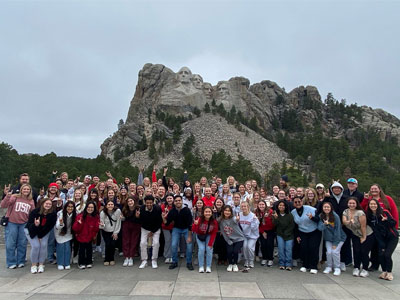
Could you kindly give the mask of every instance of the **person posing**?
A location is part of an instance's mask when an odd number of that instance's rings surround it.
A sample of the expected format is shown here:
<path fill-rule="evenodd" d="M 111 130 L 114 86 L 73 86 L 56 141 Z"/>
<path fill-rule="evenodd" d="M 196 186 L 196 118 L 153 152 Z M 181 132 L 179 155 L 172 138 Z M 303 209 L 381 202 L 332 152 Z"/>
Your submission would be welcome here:
<path fill-rule="evenodd" d="M 171 250 L 172 236 L 172 231 L 174 226 L 173 222 L 167 226 L 163 221 L 162 225 L 162 229 L 164 237 L 165 244 L 164 245 L 164 252 L 163 254 L 165 258 L 165 263 L 168 264 L 172 263 L 172 254 Z M 174 198 L 173 194 L 169 193 L 166 198 L 166 202 L 162 204 L 161 203 L 161 207 L 162 213 L 168 214 L 168 212 L 172 210 L 174 206 Z"/>
<path fill-rule="evenodd" d="M 233 213 L 235 216 L 239 214 L 241 210 L 240 206 L 241 200 L 240 194 L 238 193 L 234 193 L 233 196 L 233 200 L 227 203 L 227 205 L 231 206 L 233 211 Z"/>
<path fill-rule="evenodd" d="M 212 207 L 214 203 L 216 198 L 212 195 L 212 189 L 209 187 L 205 187 L 204 192 L 205 195 L 202 199 L 204 203 L 205 207 L 206 206 Z"/>
<path fill-rule="evenodd" d="M 220 194 L 220 195 L 223 199 L 224 200 L 224 204 L 228 204 L 232 199 L 232 194 L 231 192 L 228 184 L 224 184 L 222 188 L 222 190 Z"/>
<path fill-rule="evenodd" d="M 366 216 L 356 197 L 349 197 L 348 200 L 348 208 L 343 213 L 342 219 L 342 223 L 351 231 L 350 236 L 352 242 L 353 248 L 354 263 L 353 276 L 358 276 L 365 277 L 369 276 L 368 270 L 369 258 L 369 253 L 374 242 L 374 236 L 373 231 L 369 225 L 368 227 L 366 220 Z"/>
<path fill-rule="evenodd" d="M 319 258 L 319 248 L 321 237 L 321 232 L 317 229 L 318 217 L 315 217 L 316 212 L 315 208 L 307 205 L 303 205 L 303 201 L 300 197 L 296 196 L 293 202 L 295 208 L 291 212 L 294 218 L 294 222 L 298 225 L 298 229 L 296 233 L 296 239 L 300 246 L 300 255 L 302 259 L 303 263 L 302 267 L 300 269 L 301 272 L 306 272 L 309 268 L 311 274 L 318 274 L 317 266 Z"/>
<path fill-rule="evenodd" d="M 92 242 L 96 242 L 97 234 L 99 230 L 100 220 L 95 203 L 92 201 L 87 201 L 84 211 L 76 217 L 75 221 L 72 227 L 72 229 L 79 244 L 79 252 L 78 265 L 79 269 L 92 268 Z"/>
<path fill-rule="evenodd" d="M 32 274 L 44 272 L 44 263 L 47 256 L 47 251 L 49 235 L 51 231 L 55 225 L 57 220 L 57 214 L 53 209 L 52 202 L 49 198 L 45 198 L 47 199 L 42 200 L 39 207 L 35 209 L 30 213 L 28 221 L 25 228 L 25 232 L 28 239 L 31 245 L 31 260 L 32 264 L 31 271 Z"/>
<path fill-rule="evenodd" d="M 178 247 L 181 236 L 184 236 L 186 243 L 186 261 L 188 270 L 193 270 L 192 259 L 192 247 L 193 249 L 191 226 L 192 228 L 192 213 L 188 208 L 183 206 L 182 196 L 178 195 L 174 195 L 174 208 L 169 211 L 162 214 L 163 223 L 167 226 L 173 222 L 174 225 L 172 231 L 172 240 L 171 244 L 172 252 L 172 263 L 169 267 L 169 269 L 175 269 L 178 265 Z"/>
<path fill-rule="evenodd" d="M 19 186 L 17 194 L 13 194 L 9 187 L 6 189 L 8 193 L 2 201 L 0 207 L 3 208 L 7 208 L 7 212 L 5 216 L 8 218 L 8 223 L 5 228 L 6 259 L 6 264 L 8 268 L 12 269 L 24 267 L 26 254 L 27 240 L 24 230 L 29 218 L 29 214 L 35 209 L 35 203 L 32 197 L 32 187 L 28 184 L 23 184 Z"/>
<path fill-rule="evenodd" d="M 238 256 L 243 246 L 245 238 L 244 234 L 238 223 L 239 223 L 239 214 L 234 216 L 232 208 L 230 205 L 224 205 L 223 212 L 219 220 L 219 225 L 220 231 L 227 244 L 227 255 L 229 266 L 228 264 L 227 271 L 239 272 L 239 269 L 237 265 L 238 261 Z"/>
<path fill-rule="evenodd" d="M 159 249 L 160 245 L 159 241 L 161 232 L 162 214 L 160 206 L 154 204 L 154 197 L 150 195 L 149 196 L 145 196 L 144 201 L 145 204 L 141 206 L 140 210 L 136 211 L 136 218 L 138 218 L 141 225 L 141 237 L 140 241 L 141 257 L 141 263 L 139 267 L 141 270 L 147 266 L 148 255 L 148 251 L 147 247 L 149 238 L 152 237 L 152 268 L 158 268 L 157 262 Z"/>
<path fill-rule="evenodd" d="M 323 273 L 327 274 L 334 270 L 333 275 L 338 276 L 341 274 L 340 263 L 340 252 L 345 240 L 346 240 L 346 235 L 343 230 L 340 218 L 333 210 L 332 204 L 329 202 L 325 202 L 322 207 L 322 212 L 320 215 L 320 220 L 318 224 L 318 229 L 323 233 L 323 237 L 325 241 L 326 251 L 326 256 L 327 258 L 326 263 L 327 265 Z"/>
<path fill-rule="evenodd" d="M 357 179 L 353 178 L 349 178 L 347 181 L 347 187 L 348 187 L 345 191 L 344 189 L 343 195 L 347 197 L 351 197 L 352 196 L 357 198 L 360 203 L 361 203 L 364 197 L 364 195 L 360 192 L 358 190 L 358 183 Z"/>
<path fill-rule="evenodd" d="M 215 241 L 214 248 L 215 252 L 218 256 L 218 266 L 227 262 L 227 258 L 226 247 L 227 245 L 220 231 L 221 230 L 218 230 Z M 224 203 L 222 197 L 218 197 L 214 203 L 213 211 L 213 215 L 215 220 L 219 220 L 219 219 L 223 213 Z"/>
<path fill-rule="evenodd" d="M 218 230 L 218 222 L 214 219 L 213 214 L 212 208 L 206 206 L 201 217 L 195 220 L 192 226 L 192 232 L 196 233 L 196 236 L 198 248 L 199 273 L 204 273 L 204 256 L 206 252 L 206 273 L 211 273 L 211 268 L 213 252 L 213 246 Z"/>
<path fill-rule="evenodd" d="M 391 281 L 393 280 L 393 276 L 392 272 L 393 264 L 392 255 L 397 246 L 399 240 L 398 233 L 396 229 L 396 222 L 391 215 L 387 210 L 383 210 L 379 202 L 375 199 L 371 199 L 368 206 L 367 215 L 367 224 L 371 227 L 374 232 L 378 245 L 379 260 L 382 268 L 382 272 L 378 278 L 385 279 Z"/>
<path fill-rule="evenodd" d="M 133 258 L 137 251 L 137 246 L 139 242 L 141 229 L 140 223 L 136 217 L 136 213 L 140 208 L 135 202 L 133 196 L 129 196 L 122 210 L 122 216 L 123 214 L 122 223 L 122 244 L 123 254 L 125 258 L 123 265 L 124 267 L 129 266 L 129 267 L 133 266 Z"/>
<path fill-rule="evenodd" d="M 273 222 L 276 228 L 278 247 L 280 269 L 283 270 L 285 269 L 291 272 L 292 268 L 292 251 L 293 247 L 294 231 L 295 225 L 293 216 L 290 212 L 288 203 L 281 199 L 277 204 L 277 210 L 273 214 Z"/>
<path fill-rule="evenodd" d="M 248 202 L 242 202 L 240 206 L 241 208 L 241 212 L 239 215 L 239 223 L 242 229 L 244 234 L 243 249 L 243 255 L 245 260 L 244 265 L 245 268 L 254 268 L 255 248 L 256 243 L 259 236 L 259 221 L 257 217 L 254 213 L 250 212 L 250 208 Z"/>
<path fill-rule="evenodd" d="M 67 201 L 62 211 L 57 212 L 57 220 L 54 232 L 57 243 L 56 248 L 58 270 L 70 269 L 71 250 L 72 230 L 72 226 L 75 220 L 76 216 L 75 205 L 73 201 Z"/>
<path fill-rule="evenodd" d="M 267 265 L 270 268 L 273 264 L 273 259 L 274 243 L 276 235 L 275 226 L 273 222 L 272 216 L 273 210 L 267 207 L 265 201 L 259 201 L 255 213 L 260 223 L 259 228 L 259 241 L 261 248 L 262 256 L 261 265 L 263 266 Z"/>
<path fill-rule="evenodd" d="M 115 206 L 113 201 L 108 200 L 104 209 L 100 214 L 100 229 L 102 229 L 102 236 L 104 240 L 105 244 L 105 253 L 104 266 L 112 265 L 111 266 L 115 265 L 114 255 L 116 246 L 116 242 L 118 238 L 118 235 L 121 229 L 121 210 Z"/>

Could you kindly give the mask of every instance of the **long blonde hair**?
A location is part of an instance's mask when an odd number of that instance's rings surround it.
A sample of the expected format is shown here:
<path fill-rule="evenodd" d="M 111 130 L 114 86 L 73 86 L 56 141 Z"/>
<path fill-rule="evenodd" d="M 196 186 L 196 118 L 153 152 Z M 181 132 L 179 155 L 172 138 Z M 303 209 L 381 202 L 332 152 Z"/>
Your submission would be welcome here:
<path fill-rule="evenodd" d="M 30 188 L 30 192 L 27 198 L 28 200 L 32 200 L 33 199 L 32 194 L 32 187 L 28 184 L 24 183 L 26 184 L 23 184 L 21 185 L 19 193 L 18 192 L 17 197 L 21 198 L 25 197 L 22 194 L 22 189 L 26 186 Z"/>

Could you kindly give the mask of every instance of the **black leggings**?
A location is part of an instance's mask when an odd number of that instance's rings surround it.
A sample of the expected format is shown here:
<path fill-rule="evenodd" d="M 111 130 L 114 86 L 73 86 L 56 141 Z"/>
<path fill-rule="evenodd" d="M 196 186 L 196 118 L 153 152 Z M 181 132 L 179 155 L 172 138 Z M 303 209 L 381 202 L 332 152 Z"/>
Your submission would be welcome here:
<path fill-rule="evenodd" d="M 385 248 L 379 248 L 379 260 L 382 267 L 382 271 L 385 272 L 392 272 L 393 263 L 392 259 L 392 255 L 397 246 L 399 239 L 399 237 L 391 237 L 385 241 Z"/>
<path fill-rule="evenodd" d="M 265 239 L 261 233 L 259 238 L 261 249 L 262 255 L 262 259 L 265 260 L 273 260 L 274 243 L 276 235 L 277 234 L 273 231 L 268 231 L 267 234 L 267 238 Z"/>
<path fill-rule="evenodd" d="M 227 255 L 229 264 L 237 264 L 238 260 L 238 255 L 243 246 L 243 241 L 238 241 L 240 242 L 235 242 L 231 245 L 227 244 Z"/>
<path fill-rule="evenodd" d="M 359 237 L 355 235 L 353 233 L 351 237 L 353 247 L 354 267 L 360 269 L 361 263 L 364 270 L 368 270 L 369 262 L 369 254 L 370 252 L 375 239 L 374 234 L 370 234 L 362 244 Z"/>
<path fill-rule="evenodd" d="M 218 260 L 221 261 L 226 261 L 227 257 L 227 244 L 224 238 L 221 234 L 222 233 L 218 232 L 215 240 L 214 247 L 214 251 L 218 256 Z"/>
<path fill-rule="evenodd" d="M 112 238 L 113 232 L 107 232 L 103 230 L 102 229 L 102 234 L 105 244 L 105 257 L 104 262 L 109 262 L 114 261 L 114 257 L 116 244 L 116 240 L 115 240 Z"/>
<path fill-rule="evenodd" d="M 299 231 L 299 235 L 301 240 L 300 243 L 300 252 L 303 262 L 302 266 L 308 269 L 317 269 L 317 265 L 319 260 L 319 249 L 321 238 L 321 232 L 317 229 L 312 232 L 306 233 Z"/>
<path fill-rule="evenodd" d="M 90 265 L 93 263 L 92 260 L 92 242 L 87 242 L 89 243 L 79 243 L 79 253 L 78 264 L 81 265 Z"/>

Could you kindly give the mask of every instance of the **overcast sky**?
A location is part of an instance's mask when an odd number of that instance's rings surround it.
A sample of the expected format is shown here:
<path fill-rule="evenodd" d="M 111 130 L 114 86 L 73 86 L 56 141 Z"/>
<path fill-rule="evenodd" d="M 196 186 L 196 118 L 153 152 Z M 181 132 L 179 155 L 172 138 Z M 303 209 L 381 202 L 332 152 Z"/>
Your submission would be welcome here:
<path fill-rule="evenodd" d="M 400 1 L 153 1 L 0 1 L 0 83 L 1 101 L 0 140 L 10 144 L 21 153 L 35 153 L 44 154 L 53 151 L 58 155 L 96 157 L 100 152 L 99 144 L 116 130 L 119 119 L 125 119 L 135 90 L 138 73 L 145 63 L 161 63 L 177 72 L 181 66 L 186 66 L 212 84 L 237 76 L 247 77 L 253 83 L 268 79 L 276 82 L 288 91 L 300 85 L 315 85 L 324 99 L 329 91 L 339 100 L 344 98 L 349 102 L 384 109 L 400 118 L 399 92 L 400 74 Z"/>

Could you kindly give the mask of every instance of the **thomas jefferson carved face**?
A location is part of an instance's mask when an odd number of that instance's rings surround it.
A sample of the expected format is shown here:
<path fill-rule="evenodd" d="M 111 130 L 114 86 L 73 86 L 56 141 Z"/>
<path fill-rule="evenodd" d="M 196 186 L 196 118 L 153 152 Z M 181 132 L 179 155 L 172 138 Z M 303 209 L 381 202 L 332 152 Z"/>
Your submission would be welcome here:
<path fill-rule="evenodd" d="M 193 84 L 196 89 L 202 89 L 203 81 L 202 77 L 200 75 L 196 74 L 194 74 L 191 79 Z"/>
<path fill-rule="evenodd" d="M 209 83 L 204 83 L 203 86 L 203 92 L 206 96 L 207 98 L 211 99 L 213 91 L 212 85 Z"/>
<path fill-rule="evenodd" d="M 221 99 L 227 99 L 229 96 L 229 87 L 228 83 L 224 82 L 219 85 L 217 91 L 218 89 L 218 94 Z"/>
<path fill-rule="evenodd" d="M 192 73 L 189 68 L 185 67 L 183 67 L 178 71 L 177 76 L 177 80 L 182 84 L 189 84 L 192 77 Z"/>

